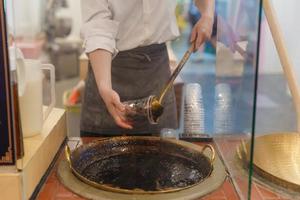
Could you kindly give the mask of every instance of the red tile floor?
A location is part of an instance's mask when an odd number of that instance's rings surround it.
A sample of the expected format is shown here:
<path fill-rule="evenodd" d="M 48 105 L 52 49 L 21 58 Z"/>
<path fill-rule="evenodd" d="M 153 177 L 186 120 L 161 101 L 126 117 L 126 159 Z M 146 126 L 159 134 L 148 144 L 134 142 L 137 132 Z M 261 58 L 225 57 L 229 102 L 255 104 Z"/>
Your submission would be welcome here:
<path fill-rule="evenodd" d="M 45 183 L 42 187 L 37 197 L 38 200 L 84 200 L 84 198 L 78 196 L 70 191 L 66 188 L 60 183 L 56 174 L 57 165 L 57 161 L 47 178 Z M 240 199 L 229 177 L 220 188 L 214 192 L 200 199 L 203 200 L 238 200 Z M 287 198 L 283 198 L 271 191 L 258 184 L 253 184 L 252 189 L 252 198 L 250 199 L 257 200 L 284 200 L 282 199 L 288 200 Z M 72 148 L 76 147 L 76 146 L 81 143 L 78 139 L 71 139 L 68 145 Z M 84 143 L 88 142 L 92 139 L 82 139 L 83 144 Z M 243 181 L 239 184 L 244 184 L 247 188 L 247 183 Z M 61 154 L 58 160 L 63 159 L 63 154 Z"/>

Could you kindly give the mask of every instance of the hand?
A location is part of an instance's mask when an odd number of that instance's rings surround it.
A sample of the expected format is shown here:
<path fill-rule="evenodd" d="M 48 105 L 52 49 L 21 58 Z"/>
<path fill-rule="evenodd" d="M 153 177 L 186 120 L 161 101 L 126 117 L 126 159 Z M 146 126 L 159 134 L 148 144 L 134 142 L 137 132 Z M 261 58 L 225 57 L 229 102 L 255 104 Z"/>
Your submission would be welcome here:
<path fill-rule="evenodd" d="M 107 89 L 101 89 L 101 91 L 100 93 L 104 101 L 109 112 L 114 119 L 116 124 L 121 127 L 127 129 L 132 129 L 132 126 L 126 121 L 124 116 L 125 106 L 120 102 L 120 98 L 118 94 L 114 90 L 106 88 Z"/>
<path fill-rule="evenodd" d="M 211 37 L 213 25 L 213 17 L 203 16 L 202 16 L 195 25 L 192 30 L 190 42 L 195 42 L 194 51 L 198 50 L 203 43 Z"/>

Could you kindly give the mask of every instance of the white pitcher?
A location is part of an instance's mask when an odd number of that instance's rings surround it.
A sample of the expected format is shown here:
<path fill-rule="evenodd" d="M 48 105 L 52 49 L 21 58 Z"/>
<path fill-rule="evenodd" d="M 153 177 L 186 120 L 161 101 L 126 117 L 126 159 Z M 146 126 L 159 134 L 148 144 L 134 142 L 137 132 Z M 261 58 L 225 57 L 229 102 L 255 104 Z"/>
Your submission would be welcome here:
<path fill-rule="evenodd" d="M 38 60 L 32 60 L 27 59 L 23 60 L 18 60 L 18 68 L 24 68 L 25 74 L 25 80 L 19 80 L 20 89 L 19 96 L 20 107 L 22 128 L 24 137 L 31 137 L 41 133 L 43 125 L 45 121 L 51 112 L 55 105 L 55 70 L 53 65 L 49 64 L 43 64 Z M 50 70 L 50 81 L 51 89 L 50 93 L 51 97 L 51 102 L 49 106 L 44 111 L 43 106 L 43 82 L 44 76 L 42 70 Z"/>

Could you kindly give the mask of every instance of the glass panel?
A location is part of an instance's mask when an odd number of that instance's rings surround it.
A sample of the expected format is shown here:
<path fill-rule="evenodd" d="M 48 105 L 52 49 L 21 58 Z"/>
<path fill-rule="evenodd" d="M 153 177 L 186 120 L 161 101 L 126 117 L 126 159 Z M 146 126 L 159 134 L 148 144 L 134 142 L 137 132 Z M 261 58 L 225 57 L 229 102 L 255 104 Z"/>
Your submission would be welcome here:
<path fill-rule="evenodd" d="M 299 26 L 294 26 L 295 20 L 299 15 L 299 10 L 300 2 L 295 0 L 284 2 L 266 0 L 263 6 L 264 12 L 261 29 L 260 60 L 257 96 L 256 134 L 254 150 L 254 178 L 257 189 L 262 194 L 270 193 L 275 193 L 278 199 L 295 199 L 299 198 L 300 178 L 299 174 L 300 164 L 299 148 L 300 144 L 299 123 L 300 118 L 299 105 L 300 100 L 299 85 L 299 66 L 300 62 L 299 58 L 300 42 L 298 35 L 299 31 Z"/>
<path fill-rule="evenodd" d="M 14 106 L 13 111 L 13 120 L 16 145 L 15 144 L 16 149 L 16 153 L 17 161 L 16 165 L 18 169 L 22 168 L 23 164 L 24 148 L 23 138 L 23 134 L 21 122 L 20 106 L 19 102 L 20 86 L 18 83 L 19 77 L 24 77 L 24 73 L 20 76 L 20 71 L 24 72 L 18 67 L 20 58 L 22 59 L 21 53 L 16 46 L 15 35 L 15 16 L 14 5 L 13 1 L 5 1 L 6 17 L 6 24 L 8 40 L 8 45 L 10 76 L 11 80 L 12 100 Z"/>
<path fill-rule="evenodd" d="M 253 122 L 255 112 L 255 87 L 259 38 L 260 0 L 239 0 L 231 1 L 217 0 L 218 27 L 217 44 L 216 71 L 214 108 L 214 126 L 213 135 L 219 151 L 227 167 L 232 181 L 238 194 L 241 199 L 250 199 L 251 169 L 251 164 L 243 163 L 241 159 L 244 141 L 250 141 L 251 145 L 251 138 L 254 137 Z M 251 149 L 248 154 L 251 155 Z"/>
<path fill-rule="evenodd" d="M 79 70 L 80 56 L 82 52 L 82 42 L 79 31 L 81 24 L 81 19 L 80 0 L 30 0 L 26 1 L 20 0 L 6 1 L 6 2 L 6 14 L 7 24 L 10 46 L 9 50 L 10 62 L 11 67 L 15 66 L 17 68 L 18 84 L 18 98 L 20 107 L 21 113 L 21 118 L 25 147 L 25 157 L 22 159 L 18 156 L 17 167 L 20 171 L 29 165 L 37 162 L 31 160 L 38 159 L 35 153 L 37 151 L 44 152 L 40 147 L 42 141 L 50 138 L 45 135 L 41 136 L 42 130 L 48 130 L 49 126 L 44 126 L 44 120 L 49 112 L 47 109 L 53 106 L 60 108 L 65 108 L 63 101 L 64 95 L 79 83 Z M 79 115 L 78 106 L 70 107 L 71 116 L 67 115 L 68 126 L 74 128 L 70 131 L 76 131 L 73 136 L 79 136 Z M 33 191 L 38 180 L 34 179 L 32 183 L 28 184 L 29 180 L 25 179 L 24 183 L 28 185 L 22 185 L 22 198 L 28 199 Z M 53 151 L 46 154 L 42 168 L 38 166 L 36 177 L 40 176 L 46 168 L 47 163 L 57 153 Z M 49 149 L 58 148 L 61 144 L 62 140 L 62 136 L 58 136 L 59 141 L 54 141 L 51 145 L 47 144 Z M 61 115 L 60 111 L 55 109 L 50 118 Z"/>
<path fill-rule="evenodd" d="M 64 108 L 63 101 L 63 93 L 76 85 L 79 79 L 79 58 L 81 51 L 81 42 L 78 29 L 74 30 L 68 39 L 63 40 L 64 37 L 56 37 L 56 41 L 51 36 L 57 32 L 54 31 L 68 31 L 66 27 L 70 27 L 69 23 L 64 24 L 64 18 L 70 19 L 71 14 L 64 10 L 61 1 L 31 0 L 28 1 L 16 0 L 14 1 L 5 1 L 8 40 L 12 85 L 15 93 L 14 98 L 15 106 L 19 104 L 19 116 L 15 110 L 14 120 L 16 133 L 17 159 L 17 169 L 23 169 L 30 160 L 42 140 L 42 136 L 32 143 L 36 139 L 28 140 L 23 143 L 23 136 L 29 138 L 35 135 L 40 135 L 42 131 L 47 108 L 51 108 L 56 101 L 56 107 Z M 80 1 L 72 1 L 72 5 L 78 9 Z M 57 65 L 55 68 L 56 74 L 50 65 L 43 65 L 48 63 Z M 59 24 L 53 24 L 47 22 L 51 19 Z M 76 128 L 79 132 L 79 123 L 75 121 Z M 22 157 L 24 145 L 25 142 L 25 157 Z M 18 115 L 21 120 L 19 125 L 16 119 Z M 18 87 L 14 86 L 18 79 Z M 74 22 L 79 27 L 81 23 Z M 26 189 L 35 189 L 30 186 Z M 75 12 L 80 14 L 80 9 Z M 63 13 L 58 16 L 57 12 Z M 71 48 L 62 48 L 66 46 Z M 42 70 L 43 67 L 48 70 Z M 80 22 L 76 16 L 76 20 Z M 53 18 L 57 19 L 56 22 Z M 23 198 L 29 198 L 28 196 Z M 64 82 L 64 84 L 59 83 Z"/>
<path fill-rule="evenodd" d="M 27 1 L 17 0 L 15 1 L 9 1 L 8 26 L 13 37 L 14 44 L 21 57 L 23 57 L 27 80 L 26 84 L 20 84 L 33 88 L 28 90 L 20 96 L 21 109 L 26 107 L 26 111 L 22 112 L 24 124 L 36 124 L 31 126 L 27 125 L 28 130 L 24 130 L 25 137 L 32 136 L 27 132 L 40 132 L 32 129 L 40 130 L 43 118 L 48 112 L 45 111 L 48 107 L 67 108 L 70 113 L 67 118 L 70 136 L 79 136 L 79 128 L 80 112 L 79 105 L 68 106 L 64 101 L 70 92 L 84 77 L 84 73 L 87 69 L 87 59 L 85 55 L 80 56 L 83 51 L 82 46 L 82 40 L 80 36 L 81 17 L 80 0 L 55 0 L 51 1 L 45 0 L 31 0 Z M 27 113 L 34 109 L 38 110 L 34 121 L 26 120 Z M 41 111 L 40 106 L 30 108 L 29 105 L 43 105 L 44 111 Z M 32 99 L 32 95 L 37 95 L 40 97 L 34 99 L 34 104 L 29 103 Z M 43 90 L 42 97 L 34 92 Z M 80 69 L 80 63 L 82 64 Z M 28 91 L 31 91 L 30 95 Z"/>

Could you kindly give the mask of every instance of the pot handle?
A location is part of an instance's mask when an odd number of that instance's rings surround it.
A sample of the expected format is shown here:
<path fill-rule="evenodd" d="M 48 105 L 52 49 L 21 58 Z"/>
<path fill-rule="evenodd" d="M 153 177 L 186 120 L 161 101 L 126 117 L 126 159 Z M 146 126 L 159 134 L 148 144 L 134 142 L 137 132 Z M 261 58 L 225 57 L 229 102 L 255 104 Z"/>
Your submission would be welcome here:
<path fill-rule="evenodd" d="M 16 61 L 18 65 L 17 64 L 17 69 L 18 85 L 18 93 L 19 97 L 24 95 L 26 87 L 26 68 L 24 60 L 25 59 L 19 58 L 18 57 Z"/>
<path fill-rule="evenodd" d="M 65 155 L 70 167 L 71 168 L 72 168 L 71 161 L 71 151 L 69 146 L 67 145 L 66 144 L 65 151 Z"/>
<path fill-rule="evenodd" d="M 55 69 L 54 65 L 50 64 L 42 64 L 41 68 L 42 70 L 46 70 L 50 71 L 50 85 L 51 87 L 50 92 L 51 98 L 51 102 L 44 114 L 43 117 L 44 122 L 48 117 L 55 105 L 56 98 L 55 93 Z"/>
<path fill-rule="evenodd" d="M 215 159 L 215 151 L 212 145 L 208 145 L 208 144 L 204 146 L 201 152 L 202 154 L 206 149 L 210 149 L 211 150 L 211 154 L 210 163 L 212 166 Z"/>

